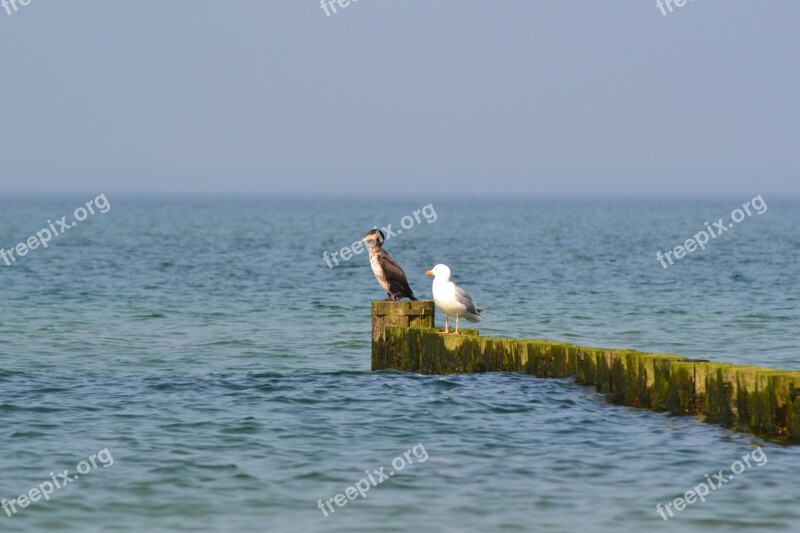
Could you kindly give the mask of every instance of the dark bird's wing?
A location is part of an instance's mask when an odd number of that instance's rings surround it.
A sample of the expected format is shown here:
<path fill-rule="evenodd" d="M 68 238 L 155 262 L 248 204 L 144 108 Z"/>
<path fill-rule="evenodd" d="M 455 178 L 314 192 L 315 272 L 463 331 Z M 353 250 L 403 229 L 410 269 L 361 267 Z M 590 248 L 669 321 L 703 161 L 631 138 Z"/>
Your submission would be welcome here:
<path fill-rule="evenodd" d="M 408 283 L 407 278 L 403 270 L 400 266 L 386 251 L 382 249 L 378 257 L 378 261 L 380 266 L 383 271 L 390 288 L 390 292 L 416 301 L 416 299 Z"/>

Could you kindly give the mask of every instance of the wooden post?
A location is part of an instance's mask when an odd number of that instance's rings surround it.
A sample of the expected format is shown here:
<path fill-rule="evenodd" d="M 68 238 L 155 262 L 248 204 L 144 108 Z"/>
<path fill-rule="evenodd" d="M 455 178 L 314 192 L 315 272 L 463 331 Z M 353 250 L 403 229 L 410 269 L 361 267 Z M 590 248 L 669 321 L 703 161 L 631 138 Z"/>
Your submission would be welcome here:
<path fill-rule="evenodd" d="M 379 345 L 385 340 L 385 328 L 389 326 L 423 328 L 434 328 L 434 320 L 435 310 L 433 301 L 426 300 L 422 301 L 372 301 L 372 370 L 386 368 L 377 361 Z"/>
<path fill-rule="evenodd" d="M 390 369 L 427 374 L 450 374 L 488 372 L 522 372 L 545 378 L 575 377 L 580 384 L 595 385 L 596 391 L 608 394 L 615 403 L 680 415 L 701 415 L 706 422 L 756 434 L 777 442 L 800 444 L 800 372 L 688 359 L 674 354 L 649 354 L 631 350 L 595 348 L 537 339 L 479 337 L 477 330 L 462 329 L 459 335 L 445 335 L 434 327 L 434 304 L 430 301 L 372 302 L 372 370 Z"/>

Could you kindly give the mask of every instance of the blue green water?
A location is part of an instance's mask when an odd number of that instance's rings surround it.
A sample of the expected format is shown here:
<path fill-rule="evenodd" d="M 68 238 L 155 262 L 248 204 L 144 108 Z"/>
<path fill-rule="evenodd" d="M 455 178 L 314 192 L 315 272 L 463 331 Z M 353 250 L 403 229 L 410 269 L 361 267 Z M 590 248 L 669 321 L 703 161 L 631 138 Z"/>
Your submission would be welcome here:
<path fill-rule="evenodd" d="M 768 212 L 748 217 L 709 244 L 664 270 L 656 258 L 751 198 L 572 199 L 139 197 L 107 194 L 111 210 L 94 215 L 8 266 L 1 262 L 0 351 L 0 498 L 13 499 L 105 448 L 114 460 L 10 516 L 0 514 L 1 531 L 593 531 L 794 530 L 800 517 L 799 448 L 783 448 L 694 420 L 610 405 L 594 391 L 565 380 L 543 380 L 512 374 L 433 376 L 370 371 L 370 300 L 384 298 L 363 253 L 329 270 L 321 255 L 349 245 L 375 225 L 399 227 L 403 217 L 432 203 L 436 221 L 421 220 L 385 244 L 406 271 L 418 297 L 430 298 L 430 280 L 423 273 L 439 261 L 451 265 L 454 276 L 490 313 L 480 325 L 481 334 L 545 338 L 800 370 L 800 235 L 800 200 L 764 196 Z M 96 196 L 8 196 L 0 198 L 0 247 L 9 248 Z M 655 506 L 672 500 L 761 444 L 769 460 L 663 522 Z M 420 443 L 428 460 L 415 462 L 326 517 L 317 506 Z"/>

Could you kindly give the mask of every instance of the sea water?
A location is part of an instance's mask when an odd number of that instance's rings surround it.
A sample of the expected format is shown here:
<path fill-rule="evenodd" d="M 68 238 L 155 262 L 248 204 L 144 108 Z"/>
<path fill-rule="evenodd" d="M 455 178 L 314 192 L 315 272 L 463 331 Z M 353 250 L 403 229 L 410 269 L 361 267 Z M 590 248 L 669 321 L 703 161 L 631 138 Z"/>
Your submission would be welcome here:
<path fill-rule="evenodd" d="M 665 266 L 657 259 L 722 217 L 727 226 L 732 212 L 756 196 L 705 198 L 443 198 L 147 197 L 95 192 L 85 195 L 0 197 L 0 248 L 12 248 L 104 193 L 110 208 L 95 212 L 9 265 L 1 261 L 0 346 L 0 498 L 15 501 L 15 512 L 0 512 L 0 531 L 514 531 L 791 530 L 798 524 L 800 448 L 778 446 L 695 420 L 611 405 L 599 394 L 570 380 L 544 380 L 517 374 L 438 376 L 370 371 L 370 301 L 386 297 L 372 275 L 365 252 L 340 254 L 371 229 L 393 227 L 384 248 L 401 263 L 418 298 L 431 298 L 431 280 L 423 273 L 439 262 L 450 265 L 454 277 L 489 313 L 479 327 L 483 335 L 544 338 L 604 347 L 622 347 L 800 371 L 800 235 L 800 200 L 763 195 L 767 211 L 748 215 L 708 243 Z M 761 446 L 768 462 L 750 468 L 665 521 L 656 510 Z M 403 468 L 338 506 L 336 497 L 382 468 L 386 473 L 403 463 Z M 77 478 L 55 489 L 63 471 Z M 326 262 L 322 254 L 336 251 L 338 264 Z M 413 216 L 427 205 L 436 217 Z"/>

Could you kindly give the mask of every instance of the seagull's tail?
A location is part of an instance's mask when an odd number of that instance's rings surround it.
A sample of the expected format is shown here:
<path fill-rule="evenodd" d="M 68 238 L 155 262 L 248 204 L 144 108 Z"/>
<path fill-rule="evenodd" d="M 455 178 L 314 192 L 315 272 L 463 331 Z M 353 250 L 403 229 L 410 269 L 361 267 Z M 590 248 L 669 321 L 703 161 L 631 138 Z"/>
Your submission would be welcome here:
<path fill-rule="evenodd" d="M 479 322 L 483 319 L 480 315 L 480 313 L 486 312 L 482 309 L 477 309 L 477 310 L 479 314 L 468 313 L 462 316 L 466 319 L 471 322 Z"/>

